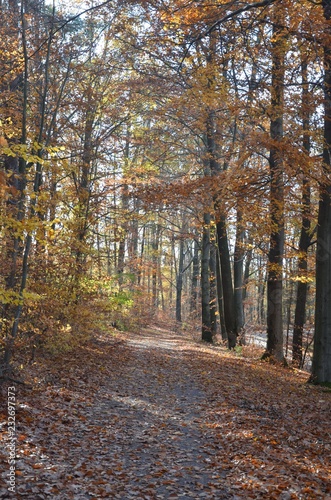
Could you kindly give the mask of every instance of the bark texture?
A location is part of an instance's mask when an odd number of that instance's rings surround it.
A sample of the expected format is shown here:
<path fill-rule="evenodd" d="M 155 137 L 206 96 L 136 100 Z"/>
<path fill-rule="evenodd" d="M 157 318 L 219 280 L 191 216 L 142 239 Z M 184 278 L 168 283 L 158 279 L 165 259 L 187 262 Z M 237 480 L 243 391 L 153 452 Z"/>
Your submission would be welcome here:
<path fill-rule="evenodd" d="M 325 173 L 325 180 L 321 188 L 319 207 L 317 238 L 316 273 L 316 292 L 314 348 L 311 380 L 316 383 L 331 383 L 331 188 L 330 184 L 331 166 L 331 42 L 331 28 L 329 23 L 331 19 L 331 0 L 324 0 L 323 4 L 325 20 L 328 22 L 325 29 L 324 48 L 324 59 L 325 75 L 324 80 L 325 102 L 324 139 L 324 146 L 323 157 Z"/>
<path fill-rule="evenodd" d="M 284 60 L 285 50 L 284 21 L 282 13 L 275 11 L 273 15 L 272 67 L 271 106 L 270 134 L 271 144 L 269 161 L 270 171 L 270 217 L 271 229 L 268 259 L 267 302 L 267 345 L 265 357 L 271 357 L 282 362 L 284 358 L 283 347 L 283 317 L 282 306 L 283 284 L 282 280 L 284 245 L 284 191 L 282 149 L 283 127 L 284 87 Z"/>

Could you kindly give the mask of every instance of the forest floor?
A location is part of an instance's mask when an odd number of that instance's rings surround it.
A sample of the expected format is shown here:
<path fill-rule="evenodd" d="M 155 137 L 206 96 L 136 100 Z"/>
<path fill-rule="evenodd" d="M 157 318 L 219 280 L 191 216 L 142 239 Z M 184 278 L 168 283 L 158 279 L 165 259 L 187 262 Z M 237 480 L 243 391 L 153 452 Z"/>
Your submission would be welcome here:
<path fill-rule="evenodd" d="M 222 347 L 208 346 L 196 341 L 187 334 L 175 333 L 159 325 L 145 329 L 139 333 L 96 336 L 93 342 L 57 357 L 40 357 L 29 367 L 30 387 L 9 382 L 16 392 L 16 487 L 14 495 L 8 491 L 8 453 L 5 448 L 8 437 L 6 403 L 7 388 L 2 385 L 1 396 L 5 404 L 1 411 L 0 460 L 0 498 L 67 500 L 102 499 L 251 499 L 316 499 L 331 500 L 331 436 L 330 432 L 331 390 L 306 384 L 309 374 L 268 364 L 259 360 L 260 352 L 250 347 L 231 353 Z"/>

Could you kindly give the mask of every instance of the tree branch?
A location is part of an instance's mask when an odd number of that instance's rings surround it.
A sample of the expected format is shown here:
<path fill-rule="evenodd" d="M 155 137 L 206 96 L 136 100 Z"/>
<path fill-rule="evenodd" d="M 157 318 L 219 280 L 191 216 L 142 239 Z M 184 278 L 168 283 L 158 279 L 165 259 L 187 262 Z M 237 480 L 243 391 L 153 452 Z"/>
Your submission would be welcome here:
<path fill-rule="evenodd" d="M 191 46 L 195 43 L 201 40 L 207 36 L 219 26 L 229 20 L 245 12 L 261 7 L 266 7 L 278 1 L 279 0 L 261 0 L 261 1 L 250 4 L 235 10 L 224 16 L 220 19 L 212 24 L 210 27 L 197 37 L 191 42 L 186 50 L 179 67 L 180 69 L 188 53 Z"/>
<path fill-rule="evenodd" d="M 279 0 L 261 0 L 261 1 L 250 4 L 233 11 L 217 21 L 195 40 L 196 41 L 200 40 L 211 33 L 213 31 L 220 25 L 229 20 L 239 15 L 244 12 L 245 12 L 261 7 L 266 7 L 278 1 Z"/>

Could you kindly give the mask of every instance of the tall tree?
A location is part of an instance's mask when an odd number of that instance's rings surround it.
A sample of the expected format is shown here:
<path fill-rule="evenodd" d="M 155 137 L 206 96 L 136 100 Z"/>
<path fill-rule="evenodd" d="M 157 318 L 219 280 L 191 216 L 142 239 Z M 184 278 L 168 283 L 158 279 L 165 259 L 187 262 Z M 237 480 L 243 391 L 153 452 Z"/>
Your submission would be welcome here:
<path fill-rule="evenodd" d="M 322 41 L 324 56 L 324 138 L 323 159 L 324 179 L 321 183 L 318 219 L 316 265 L 316 292 L 314 348 L 313 355 L 311 380 L 316 383 L 331 383 L 331 185 L 330 181 L 331 169 L 331 21 L 331 0 L 323 0 L 322 3 L 325 22 L 325 26 Z"/>
<path fill-rule="evenodd" d="M 270 136 L 271 144 L 269 160 L 270 174 L 270 217 L 271 231 L 269 245 L 267 291 L 267 345 L 264 358 L 272 357 L 282 362 L 284 358 L 283 347 L 283 313 L 282 309 L 283 281 L 282 282 L 284 243 L 284 180 L 282 151 L 284 103 L 284 78 L 285 70 L 284 61 L 286 48 L 285 13 L 275 5 L 272 14 L 272 64 L 272 70 L 270 120 Z"/>
<path fill-rule="evenodd" d="M 299 279 L 297 287 L 297 292 L 293 330 L 292 357 L 294 364 L 301 367 L 303 358 L 303 333 L 306 314 L 306 305 L 308 289 L 308 278 L 307 274 L 308 266 L 308 250 L 312 240 L 311 229 L 311 184 L 308 172 L 303 169 L 302 190 L 302 215 L 300 236 L 298 250 L 298 267 Z M 303 139 L 303 147 L 308 157 L 310 153 L 310 117 L 309 94 L 308 71 L 308 56 L 304 48 L 302 49 L 301 62 L 302 88 L 302 117 Z"/>

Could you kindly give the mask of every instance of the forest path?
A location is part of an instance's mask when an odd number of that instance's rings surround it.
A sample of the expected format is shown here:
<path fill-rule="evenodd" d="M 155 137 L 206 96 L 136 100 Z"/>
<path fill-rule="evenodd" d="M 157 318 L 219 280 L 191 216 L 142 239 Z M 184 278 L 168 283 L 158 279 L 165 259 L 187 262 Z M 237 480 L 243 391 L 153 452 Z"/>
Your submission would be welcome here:
<path fill-rule="evenodd" d="M 108 398 L 108 388 L 103 388 L 99 396 L 104 397 L 101 411 L 116 419 L 121 415 L 121 435 L 115 434 L 114 450 L 121 456 L 123 475 L 119 484 L 113 484 L 119 498 L 176 498 L 180 499 L 203 498 L 232 498 L 221 478 L 207 471 L 206 464 L 210 463 L 210 455 L 200 445 L 208 439 L 201 426 L 202 409 L 207 403 L 207 397 L 202 387 L 195 380 L 190 364 L 193 353 L 192 345 L 181 336 L 158 327 L 154 327 L 128 339 L 127 344 L 130 354 L 119 373 L 116 388 L 112 386 L 112 396 Z"/>
<path fill-rule="evenodd" d="M 118 334 L 116 339 L 101 335 L 90 345 L 79 348 L 77 352 L 63 355 L 41 367 L 45 380 L 32 390 L 20 389 L 17 396 L 17 435 L 16 492 L 11 497 L 3 482 L 0 487 L 0 498 L 70 500 L 101 499 L 141 500 L 176 499 L 182 500 L 201 499 L 316 499 L 331 500 L 330 441 L 329 427 L 331 411 L 330 392 L 304 384 L 308 374 L 296 373 L 263 363 L 251 357 L 238 356 L 223 349 L 194 342 L 191 338 L 154 325 L 136 334 Z M 4 459 L 4 470 L 8 469 Z"/>

